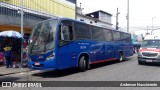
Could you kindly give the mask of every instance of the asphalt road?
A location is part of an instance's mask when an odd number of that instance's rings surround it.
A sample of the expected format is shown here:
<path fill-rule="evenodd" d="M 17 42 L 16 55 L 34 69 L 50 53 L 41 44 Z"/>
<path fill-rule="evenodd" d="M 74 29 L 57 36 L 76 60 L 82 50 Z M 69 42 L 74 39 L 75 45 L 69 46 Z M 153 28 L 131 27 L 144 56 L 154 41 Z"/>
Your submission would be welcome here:
<path fill-rule="evenodd" d="M 39 71 L 35 71 L 23 73 L 14 74 L 1 77 L 0 76 L 0 81 L 4 80 L 7 81 L 5 80 L 11 81 L 9 80 L 16 81 L 160 81 L 160 65 L 149 64 L 145 65 L 138 65 L 136 55 L 126 59 L 125 61 L 119 63 L 114 61 L 100 64 L 93 65 L 91 66 L 91 70 L 87 70 L 86 72 L 80 72 L 75 68 L 58 71 L 51 71 L 47 72 Z M 53 88 L 45 88 L 45 90 L 76 90 L 74 89 L 79 90 L 85 89 L 90 90 L 106 90 L 110 89 L 115 90 L 126 90 L 130 89 L 134 90 L 135 89 L 140 90 L 138 89 L 145 90 L 156 90 L 160 88 L 156 87 L 114 87 L 86 87 L 88 88 L 82 87 L 59 87 Z M 17 90 L 21 90 L 22 88 L 2 88 L 4 89 Z M 39 88 L 23 88 L 25 90 L 30 90 L 34 89 L 39 90 Z"/>

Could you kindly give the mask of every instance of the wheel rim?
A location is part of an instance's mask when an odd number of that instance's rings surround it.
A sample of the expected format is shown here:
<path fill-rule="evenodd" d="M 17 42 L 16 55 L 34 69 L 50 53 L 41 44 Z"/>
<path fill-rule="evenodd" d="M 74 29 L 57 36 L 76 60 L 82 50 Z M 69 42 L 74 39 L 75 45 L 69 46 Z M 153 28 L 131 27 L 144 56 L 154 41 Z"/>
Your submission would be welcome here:
<path fill-rule="evenodd" d="M 83 63 L 85 69 L 86 67 L 86 60 L 84 58 Z"/>
<path fill-rule="evenodd" d="M 123 57 L 121 53 L 120 55 L 120 59 L 118 60 L 122 61 L 123 59 Z"/>
<path fill-rule="evenodd" d="M 83 63 L 83 68 L 87 67 L 86 66 L 86 61 L 84 56 L 82 57 Z"/>

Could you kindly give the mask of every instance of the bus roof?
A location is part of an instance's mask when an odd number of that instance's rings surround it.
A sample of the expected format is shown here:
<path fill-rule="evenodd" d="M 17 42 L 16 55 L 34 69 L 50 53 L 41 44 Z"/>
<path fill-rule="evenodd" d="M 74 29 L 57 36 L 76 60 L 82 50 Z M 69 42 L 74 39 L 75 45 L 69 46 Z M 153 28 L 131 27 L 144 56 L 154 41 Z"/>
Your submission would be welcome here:
<path fill-rule="evenodd" d="M 87 24 L 87 23 L 73 19 L 69 18 L 61 17 L 53 17 L 47 20 L 57 19 L 62 20 L 69 20 L 80 23 Z M 122 32 L 127 34 L 131 34 L 130 33 L 122 31 L 119 31 L 112 28 L 109 28 L 97 26 L 96 27 L 104 28 L 115 31 Z M 88 24 L 88 25 L 93 26 L 95 25 Z M 45 21 L 47 21 L 46 19 Z"/>

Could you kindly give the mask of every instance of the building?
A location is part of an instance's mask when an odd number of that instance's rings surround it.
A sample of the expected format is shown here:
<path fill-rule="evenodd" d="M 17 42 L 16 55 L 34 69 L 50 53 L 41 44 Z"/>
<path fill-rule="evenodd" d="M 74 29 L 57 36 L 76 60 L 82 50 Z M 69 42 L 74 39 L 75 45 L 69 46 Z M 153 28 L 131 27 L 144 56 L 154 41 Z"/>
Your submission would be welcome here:
<path fill-rule="evenodd" d="M 76 1 L 78 0 L 23 0 L 23 6 L 24 16 L 24 34 L 28 35 L 31 33 L 32 27 L 36 25 L 39 22 L 48 19 L 52 17 L 59 16 L 75 19 L 94 25 L 102 27 L 107 27 L 112 28 L 112 25 L 111 20 L 112 14 L 106 12 L 101 10 L 84 15 L 81 11 L 81 8 L 76 8 Z M 19 1 L 22 1 L 22 0 L 1 0 L 0 5 L 0 31 L 10 30 L 14 30 L 20 32 L 21 30 L 21 5 L 22 3 Z"/>
<path fill-rule="evenodd" d="M 40 12 L 49 14 L 57 16 L 62 16 L 71 18 L 75 18 L 75 4 L 74 4 L 70 2 L 67 2 L 72 0 L 69 0 L 65 1 L 67 0 L 23 0 L 23 7 L 25 8 L 29 8 L 27 9 L 38 11 Z M 21 0 L 3 0 L 4 2 L 10 4 L 18 6 L 21 6 Z"/>
<path fill-rule="evenodd" d="M 97 11 L 87 14 L 86 15 L 82 13 L 82 9 L 78 7 L 77 8 L 77 18 L 76 16 L 77 20 L 83 21 L 83 22 L 97 26 L 104 27 L 112 28 L 112 27 L 113 23 L 112 25 L 111 20 L 112 14 L 106 12 L 101 10 Z"/>
<path fill-rule="evenodd" d="M 93 12 L 85 15 L 91 17 L 101 20 L 99 21 L 102 21 L 112 25 L 111 22 L 111 20 L 112 14 L 106 12 L 101 10 Z"/>
<path fill-rule="evenodd" d="M 47 19 L 52 17 L 59 16 L 71 18 L 75 19 L 76 15 L 75 11 L 76 1 L 77 0 L 23 0 L 24 17 L 24 31 L 25 35 L 27 32 L 28 34 L 32 32 L 31 31 L 32 27 L 38 23 L 39 22 Z M 14 30 L 20 32 L 21 20 L 21 2 L 22 0 L 1 0 L 0 5 L 0 31 L 10 30 Z"/>

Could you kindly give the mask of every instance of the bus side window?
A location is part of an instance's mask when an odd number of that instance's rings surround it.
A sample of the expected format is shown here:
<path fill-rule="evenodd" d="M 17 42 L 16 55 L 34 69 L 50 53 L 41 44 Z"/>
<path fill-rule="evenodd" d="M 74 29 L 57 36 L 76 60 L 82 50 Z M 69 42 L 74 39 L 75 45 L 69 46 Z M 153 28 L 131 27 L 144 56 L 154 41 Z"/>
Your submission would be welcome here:
<path fill-rule="evenodd" d="M 69 41 L 73 40 L 73 33 L 72 26 L 67 25 L 63 25 L 61 31 L 61 40 L 65 41 Z"/>

